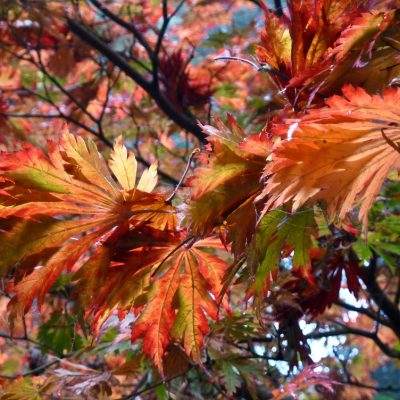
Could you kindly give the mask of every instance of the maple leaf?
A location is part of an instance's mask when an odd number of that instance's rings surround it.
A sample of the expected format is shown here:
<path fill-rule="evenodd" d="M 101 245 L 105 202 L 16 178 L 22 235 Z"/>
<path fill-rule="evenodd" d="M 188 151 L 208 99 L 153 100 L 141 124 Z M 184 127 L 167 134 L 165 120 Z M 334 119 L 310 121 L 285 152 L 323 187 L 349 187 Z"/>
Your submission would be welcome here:
<path fill-rule="evenodd" d="M 171 55 L 165 54 L 160 59 L 160 71 L 164 78 L 165 86 L 165 93 L 169 100 L 180 108 L 185 109 L 190 106 L 201 106 L 208 103 L 213 92 L 210 87 L 210 77 L 202 78 L 200 73 L 195 74 L 194 68 L 189 68 L 190 57 L 185 56 L 183 49 L 175 50 Z"/>
<path fill-rule="evenodd" d="M 288 1 L 288 17 L 278 18 L 266 8 L 265 30 L 261 37 L 263 46 L 257 46 L 255 50 L 260 60 L 281 73 L 272 75 L 286 89 L 285 93 L 292 103 L 297 105 L 309 104 L 314 101 L 321 102 L 321 96 L 328 96 L 339 92 L 344 82 L 362 86 L 371 93 L 384 88 L 398 75 L 400 68 L 398 61 L 398 49 L 397 44 L 400 38 L 397 26 L 399 18 L 395 2 L 366 2 L 361 5 L 349 0 L 343 1 L 320 0 L 322 1 Z"/>
<path fill-rule="evenodd" d="M 239 224 L 241 230 L 249 232 L 243 236 L 243 240 L 237 240 L 233 251 L 238 255 L 242 252 L 245 244 L 255 227 L 255 209 L 249 199 L 255 196 L 261 190 L 260 179 L 265 164 L 265 160 L 272 146 L 270 139 L 263 135 L 246 136 L 244 132 L 231 116 L 228 116 L 228 127 L 221 121 L 216 119 L 215 123 L 217 127 L 203 126 L 204 132 L 208 134 L 208 141 L 212 144 L 212 148 L 200 155 L 201 165 L 196 171 L 190 182 L 192 189 L 192 195 L 188 218 L 191 229 L 196 233 L 208 233 L 217 225 L 222 223 L 226 219 L 228 228 L 239 229 Z M 248 205 L 243 213 L 244 204 Z M 247 230 L 243 225 L 248 225 Z"/>
<path fill-rule="evenodd" d="M 348 26 L 357 7 L 351 0 L 340 1 L 323 0 L 319 1 L 288 1 L 288 17 L 279 18 L 265 6 L 265 30 L 261 36 L 263 47 L 257 45 L 256 53 L 260 60 L 290 77 L 296 76 L 320 61 L 326 51 L 335 41 L 344 27 Z"/>
<path fill-rule="evenodd" d="M 341 1 L 322 0 L 317 2 L 311 1 L 305 1 L 301 2 L 293 1 L 289 1 L 288 5 L 291 18 L 289 28 L 292 39 L 292 74 L 295 76 L 319 61 L 324 53 L 336 39 L 343 27 L 347 26 L 356 7 L 355 3 L 349 0 Z"/>
<path fill-rule="evenodd" d="M 143 339 L 142 347 L 144 352 L 153 359 L 161 373 L 169 373 L 166 369 L 168 350 L 173 343 L 182 343 L 187 355 L 195 361 L 199 361 L 204 336 L 208 331 L 208 323 L 205 313 L 213 319 L 217 319 L 219 296 L 222 289 L 222 279 L 228 264 L 217 257 L 202 250 L 203 247 L 214 249 L 223 249 L 221 242 L 215 239 L 204 239 L 194 243 L 194 239 L 184 231 L 175 232 L 163 231 L 146 226 L 139 229 L 127 231 L 122 235 L 112 235 L 106 239 L 102 246 L 97 247 L 94 255 L 74 274 L 73 281 L 77 285 L 75 291 L 78 303 L 86 309 L 86 316 L 93 315 L 92 330 L 96 335 L 104 322 L 114 310 L 118 310 L 121 319 L 130 311 L 141 314 L 132 327 L 132 341 Z M 221 304 L 227 309 L 227 303 L 225 298 Z"/>
<path fill-rule="evenodd" d="M 268 290 L 273 274 L 277 272 L 277 268 L 284 252 L 288 256 L 293 250 L 293 257 L 292 261 L 294 269 L 301 268 L 304 275 L 307 275 L 311 266 L 309 253 L 312 243 L 311 236 L 316 229 L 316 223 L 314 217 L 314 213 L 312 209 L 300 209 L 297 213 L 291 214 L 283 210 L 279 209 L 277 210 L 272 210 L 263 217 L 258 224 L 256 233 L 252 241 L 249 246 L 248 253 L 247 264 L 252 276 L 252 283 L 249 288 L 248 296 L 253 294 L 258 295 L 263 294 Z"/>
<path fill-rule="evenodd" d="M 265 11 L 265 30 L 261 35 L 263 46 L 255 45 L 254 48 L 256 54 L 261 61 L 278 70 L 288 75 L 291 73 L 291 52 L 292 42 L 289 30 L 283 20 L 279 18 L 272 12 L 268 8 Z"/>
<path fill-rule="evenodd" d="M 102 245 L 97 247 L 93 256 L 74 274 L 73 279 L 77 286 L 75 291 L 78 303 L 85 309 L 87 317 L 93 313 L 92 330 L 96 334 L 111 312 L 118 309 L 121 317 L 136 307 L 141 307 L 137 305 L 139 297 L 147 292 L 151 283 L 151 277 L 154 270 L 169 254 L 173 245 L 178 246 L 182 233 L 157 230 L 148 226 L 144 226 L 133 230 L 126 230 L 123 234 L 116 232 L 104 241 Z"/>
<path fill-rule="evenodd" d="M 109 398 L 112 393 L 112 387 L 120 382 L 108 371 L 100 372 L 93 369 L 77 364 L 68 363 L 69 369 L 63 368 L 59 368 L 55 370 L 55 374 L 56 378 L 54 384 L 58 384 L 59 390 L 62 388 L 76 397 L 87 398 L 87 399 L 94 398 Z"/>
<path fill-rule="evenodd" d="M 343 96 L 334 96 L 326 101 L 327 107 L 311 111 L 299 121 L 276 128 L 288 131 L 291 125 L 293 135 L 275 145 L 271 162 L 264 173 L 268 180 L 260 198 L 265 198 L 264 212 L 290 202 L 292 211 L 296 210 L 304 204 L 311 205 L 321 201 L 325 203 L 328 215 L 332 219 L 337 215 L 342 221 L 355 203 L 361 206 L 358 215 L 366 228 L 368 211 L 389 172 L 400 167 L 400 153 L 388 143 L 388 138 L 393 144 L 400 140 L 400 116 L 398 106 L 400 99 L 400 89 L 388 89 L 381 95 L 369 95 L 363 89 L 346 86 L 343 90 Z"/>
<path fill-rule="evenodd" d="M 302 391 L 312 386 L 319 385 L 324 388 L 327 392 L 331 393 L 335 393 L 335 386 L 341 383 L 334 380 L 334 379 L 324 372 L 320 372 L 321 366 L 317 364 L 313 364 L 304 368 L 298 375 L 293 378 L 287 383 L 279 388 L 272 391 L 273 397 L 274 400 L 283 400 L 289 396 L 294 397 L 297 392 Z"/>
<path fill-rule="evenodd" d="M 182 244 L 181 240 L 171 247 L 168 258 L 163 260 L 156 268 L 161 268 L 165 271 L 162 276 L 154 281 L 144 299 L 145 306 L 140 316 L 133 326 L 132 331 L 132 341 L 143 338 L 143 350 L 152 357 L 156 365 L 163 374 L 163 358 L 167 348 L 174 340 L 182 343 L 187 355 L 191 357 L 194 361 L 199 362 L 204 338 L 208 331 L 208 325 L 206 314 L 213 319 L 217 319 L 218 313 L 218 300 L 222 287 L 222 279 L 227 267 L 227 263 L 213 255 L 201 250 L 202 247 L 213 248 L 223 248 L 219 240 L 213 239 L 203 239 L 190 245 L 190 239 Z"/>
<path fill-rule="evenodd" d="M 300 73 L 290 81 L 288 88 L 306 88 L 311 97 L 308 101 L 309 104 L 317 92 L 322 96 L 328 96 L 339 92 L 344 83 L 350 83 L 361 86 L 370 93 L 385 89 L 392 80 L 397 77 L 400 70 L 398 62 L 398 49 L 396 45 L 400 38 L 397 26 L 399 18 L 396 8 L 391 7 L 389 1 L 379 6 L 375 9 L 369 9 L 368 12 L 360 13 L 351 20 L 350 26 L 342 31 L 340 37 L 336 40 L 331 49 L 327 50 L 322 60 L 311 68 Z"/>
<path fill-rule="evenodd" d="M 334 56 L 336 62 L 342 62 L 350 52 L 355 51 L 360 52 L 359 57 L 368 51 L 365 45 L 368 41 L 377 39 L 390 25 L 395 15 L 394 10 L 372 10 L 367 13 L 363 13 L 353 20 L 350 26 L 342 32 L 330 54 Z"/>
<path fill-rule="evenodd" d="M 12 317 L 27 311 L 31 305 L 34 298 L 38 296 L 38 305 L 42 303 L 46 293 L 62 272 L 74 268 L 81 257 L 86 254 L 92 247 L 110 236 L 117 236 L 139 225 L 150 224 L 160 225 L 161 229 L 176 225 L 176 218 L 172 207 L 166 204 L 164 196 L 148 193 L 153 190 L 156 183 L 156 165 L 144 172 L 137 187 L 133 187 L 137 169 L 130 170 L 134 164 L 133 158 L 122 145 L 121 139 L 117 140 L 110 162 L 117 181 L 113 177 L 110 170 L 92 141 L 84 142 L 82 138 L 76 138 L 65 131 L 60 146 L 52 142 L 48 142 L 48 156 L 32 146 L 27 145 L 20 151 L 8 154 L 4 153 L 0 155 L 0 168 L 3 176 L 1 200 L 3 204 L 0 210 L 0 218 L 6 218 L 5 230 L 1 234 L 1 249 L 4 256 L 1 261 L 0 266 L 2 273 L 6 273 L 18 262 L 17 285 L 13 288 L 16 294 L 11 301 Z"/>
<path fill-rule="evenodd" d="M 333 304 L 339 300 L 339 294 L 342 284 L 344 274 L 346 277 L 347 287 L 357 300 L 361 287 L 359 279 L 363 276 L 364 272 L 359 265 L 359 261 L 352 253 L 344 254 L 340 251 L 329 257 L 325 257 L 322 263 L 315 263 L 312 273 L 315 278 L 315 284 L 312 288 L 301 279 L 294 280 L 286 286 L 292 293 L 296 293 L 303 312 L 314 317 L 322 313 Z"/>

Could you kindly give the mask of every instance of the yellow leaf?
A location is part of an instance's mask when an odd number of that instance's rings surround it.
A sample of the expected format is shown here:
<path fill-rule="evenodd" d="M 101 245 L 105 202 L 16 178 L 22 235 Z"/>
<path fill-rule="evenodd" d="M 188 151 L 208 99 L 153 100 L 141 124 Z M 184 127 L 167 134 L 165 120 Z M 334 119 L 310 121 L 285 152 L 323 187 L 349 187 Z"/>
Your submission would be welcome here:
<path fill-rule="evenodd" d="M 154 189 L 157 184 L 158 179 L 157 172 L 157 162 L 154 162 L 148 169 L 144 171 L 139 181 L 137 188 L 138 189 L 145 192 L 150 193 Z"/>
<path fill-rule="evenodd" d="M 136 180 L 137 166 L 137 162 L 133 154 L 128 152 L 122 141 L 121 135 L 115 142 L 114 146 L 109 163 L 110 168 L 116 177 L 123 188 L 128 191 L 129 190 L 134 189 Z"/>

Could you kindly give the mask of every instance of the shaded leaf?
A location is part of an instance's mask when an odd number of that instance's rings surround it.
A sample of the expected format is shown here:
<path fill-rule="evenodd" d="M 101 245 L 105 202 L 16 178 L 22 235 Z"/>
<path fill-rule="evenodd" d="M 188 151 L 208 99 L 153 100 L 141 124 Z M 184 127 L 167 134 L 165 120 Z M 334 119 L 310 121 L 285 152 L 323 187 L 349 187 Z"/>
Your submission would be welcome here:
<path fill-rule="evenodd" d="M 228 128 L 220 120 L 216 121 L 217 128 L 207 126 L 203 127 L 213 148 L 200 156 L 201 165 L 198 169 L 190 182 L 192 189 L 192 200 L 189 207 L 189 214 L 188 218 L 191 229 L 197 233 L 209 233 L 217 224 L 222 224 L 225 219 L 256 193 L 260 192 L 260 177 L 272 142 L 264 135 L 260 138 L 246 137 L 243 131 L 232 117 L 228 117 Z M 240 213 L 238 212 L 230 223 L 236 226 Z M 243 249 L 244 243 L 237 243 L 239 250 L 234 249 L 234 253 L 238 253 Z M 256 214 L 250 207 L 248 217 L 251 221 L 250 213 Z M 251 145 L 256 142 L 256 146 Z"/>
<path fill-rule="evenodd" d="M 314 217 L 314 213 L 312 209 L 301 209 L 296 213 L 290 214 L 282 210 L 274 210 L 265 215 L 260 221 L 255 235 L 250 245 L 247 263 L 254 278 L 249 290 L 250 293 L 261 294 L 268 290 L 272 275 L 276 270 L 282 257 L 284 257 L 284 252 L 288 255 L 293 251 L 292 263 L 294 268 L 300 267 L 306 276 L 311 266 L 310 261 L 310 249 L 312 244 L 311 237 L 316 228 L 316 223 Z"/>

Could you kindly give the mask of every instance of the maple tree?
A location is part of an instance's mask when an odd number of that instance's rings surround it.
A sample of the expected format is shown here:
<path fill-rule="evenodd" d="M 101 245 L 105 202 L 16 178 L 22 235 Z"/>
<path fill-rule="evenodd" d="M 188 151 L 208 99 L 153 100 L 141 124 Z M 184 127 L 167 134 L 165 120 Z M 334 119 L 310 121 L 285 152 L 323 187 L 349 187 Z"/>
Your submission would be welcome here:
<path fill-rule="evenodd" d="M 267 2 L 260 0 L 199 1 L 195 0 L 53 1 L 18 2 L 5 0 L 0 5 L 0 264 L 1 280 L 0 367 L 0 399 L 105 398 L 115 399 L 216 398 L 273 399 L 295 398 L 299 392 L 306 398 L 372 398 L 379 392 L 394 400 L 400 391 L 396 378 L 400 356 L 400 238 L 399 222 L 400 112 L 400 24 L 398 0 L 295 0 Z"/>

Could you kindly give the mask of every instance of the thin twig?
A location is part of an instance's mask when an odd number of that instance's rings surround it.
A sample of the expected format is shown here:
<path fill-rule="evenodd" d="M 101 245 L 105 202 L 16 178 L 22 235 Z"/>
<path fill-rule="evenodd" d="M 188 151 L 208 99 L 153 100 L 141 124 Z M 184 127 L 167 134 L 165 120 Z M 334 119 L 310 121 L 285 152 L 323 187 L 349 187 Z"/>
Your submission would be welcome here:
<path fill-rule="evenodd" d="M 141 33 L 135 26 L 134 24 L 131 24 L 121 18 L 117 15 L 113 13 L 97 0 L 89 0 L 90 4 L 91 3 L 107 17 L 113 21 L 133 34 L 133 35 L 141 45 L 146 51 L 149 57 L 152 57 L 153 51 L 149 44 L 145 38 Z"/>
<path fill-rule="evenodd" d="M 233 56 L 222 56 L 212 59 L 215 61 L 238 61 L 252 66 L 257 72 L 262 71 L 264 71 L 275 75 L 289 82 L 290 78 L 289 76 L 274 68 L 265 63 L 262 63 L 258 64 L 245 58 Z"/>
<path fill-rule="evenodd" d="M 196 153 L 197 155 L 200 151 L 200 149 L 199 148 L 195 148 L 192 152 L 190 156 L 185 169 L 180 180 L 179 181 L 174 190 L 165 202 L 168 204 L 171 204 L 174 197 L 185 179 L 190 167 L 192 161 Z"/>
<path fill-rule="evenodd" d="M 136 390 L 132 393 L 117 400 L 132 400 L 136 398 L 138 396 L 142 394 L 151 390 L 155 389 L 160 386 L 170 382 L 176 379 L 185 375 L 186 375 L 187 371 L 184 372 L 165 380 L 162 380 L 151 385 L 139 391 L 136 391 Z"/>
<path fill-rule="evenodd" d="M 387 345 L 373 332 L 365 331 L 357 328 L 349 327 L 337 321 L 334 322 L 342 327 L 342 329 L 337 329 L 324 332 L 313 332 L 304 336 L 307 339 L 319 339 L 328 337 L 333 336 L 348 335 L 350 334 L 365 337 L 371 339 L 380 349 L 383 353 L 392 358 L 400 359 L 400 351 L 395 349 L 391 348 Z"/>
<path fill-rule="evenodd" d="M 353 311 L 367 316 L 371 319 L 375 321 L 379 321 L 383 325 L 391 327 L 391 325 L 389 321 L 379 316 L 379 315 L 367 308 L 357 307 L 340 300 L 338 300 L 335 304 L 350 311 Z"/>

